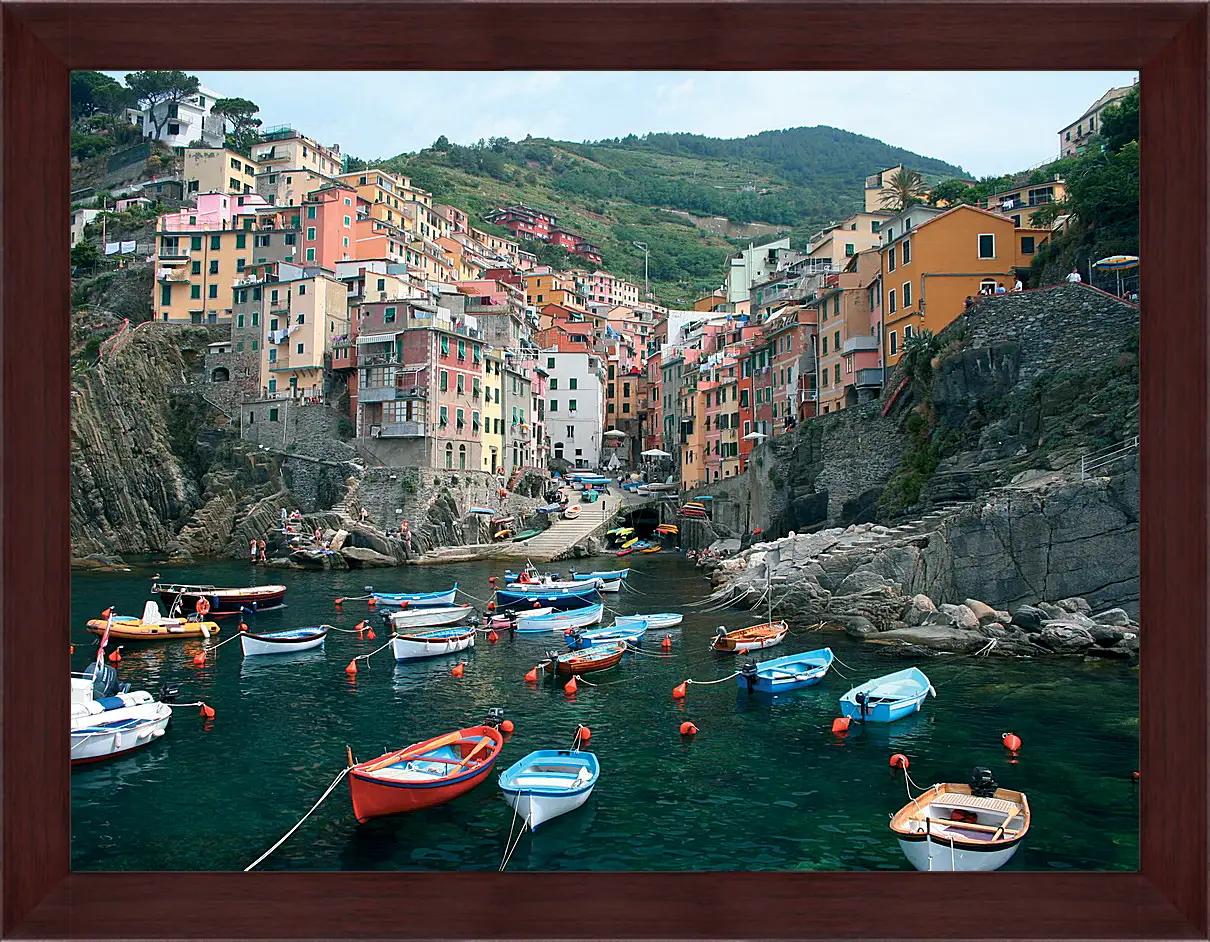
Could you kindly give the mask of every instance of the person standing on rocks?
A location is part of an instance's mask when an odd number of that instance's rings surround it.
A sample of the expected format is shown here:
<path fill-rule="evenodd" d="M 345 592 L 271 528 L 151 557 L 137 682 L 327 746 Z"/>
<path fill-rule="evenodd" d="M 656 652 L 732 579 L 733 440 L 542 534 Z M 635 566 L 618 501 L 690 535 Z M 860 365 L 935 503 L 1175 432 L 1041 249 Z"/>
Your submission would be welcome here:
<path fill-rule="evenodd" d="M 257 554 L 258 548 L 256 539 L 252 538 L 250 541 L 250 560 L 254 565 L 257 560 Z"/>
<path fill-rule="evenodd" d="M 258 546 L 260 561 L 263 565 L 267 561 L 266 550 L 266 542 L 262 537 L 258 542 Z"/>

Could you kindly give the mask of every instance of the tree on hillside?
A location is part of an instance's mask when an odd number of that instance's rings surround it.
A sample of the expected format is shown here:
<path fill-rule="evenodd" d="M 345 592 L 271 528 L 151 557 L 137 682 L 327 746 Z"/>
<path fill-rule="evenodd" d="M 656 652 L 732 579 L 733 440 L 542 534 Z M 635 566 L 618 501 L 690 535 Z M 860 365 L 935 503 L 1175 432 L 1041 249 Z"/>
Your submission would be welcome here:
<path fill-rule="evenodd" d="M 225 136 L 225 143 L 229 148 L 250 157 L 251 148 L 259 139 L 259 129 L 263 122 L 256 117 L 260 108 L 252 101 L 241 98 L 223 98 L 216 101 L 213 106 L 212 113 L 221 115 L 231 122 L 232 130 Z"/>
<path fill-rule="evenodd" d="M 436 141 L 433 144 L 431 149 L 444 152 L 449 150 L 451 146 L 450 142 L 445 135 L 440 135 Z"/>
<path fill-rule="evenodd" d="M 99 249 L 95 243 L 87 239 L 82 239 L 70 250 L 70 260 L 73 268 L 92 269 L 99 262 L 101 257 Z"/>
<path fill-rule="evenodd" d="M 881 199 L 882 208 L 898 212 L 923 202 L 926 190 L 921 172 L 914 170 L 901 169 L 888 177 L 885 183 L 890 192 L 884 193 Z"/>
<path fill-rule="evenodd" d="M 147 70 L 125 75 L 125 81 L 135 100 L 148 111 L 153 129 L 153 136 L 159 138 L 169 119 L 170 108 L 165 107 L 157 114 L 156 110 L 160 104 L 169 105 L 181 102 L 199 91 L 199 79 L 178 70 Z"/>
<path fill-rule="evenodd" d="M 70 80 L 71 116 L 73 121 L 99 113 L 116 114 L 131 100 L 130 91 L 114 79 L 100 71 L 72 71 Z"/>
<path fill-rule="evenodd" d="M 349 173 L 361 171 L 368 169 L 369 165 L 365 160 L 351 155 L 345 155 L 343 163 L 343 173 Z"/>
<path fill-rule="evenodd" d="M 964 181 L 954 178 L 943 180 L 936 184 L 929 190 L 927 199 L 930 205 L 936 206 L 943 202 L 948 206 L 955 206 L 972 202 L 971 196 L 973 188 Z"/>
<path fill-rule="evenodd" d="M 1103 112 L 1101 120 L 1101 136 L 1106 152 L 1117 153 L 1126 145 L 1139 139 L 1139 88 L 1137 84 L 1119 103 L 1108 108 Z"/>

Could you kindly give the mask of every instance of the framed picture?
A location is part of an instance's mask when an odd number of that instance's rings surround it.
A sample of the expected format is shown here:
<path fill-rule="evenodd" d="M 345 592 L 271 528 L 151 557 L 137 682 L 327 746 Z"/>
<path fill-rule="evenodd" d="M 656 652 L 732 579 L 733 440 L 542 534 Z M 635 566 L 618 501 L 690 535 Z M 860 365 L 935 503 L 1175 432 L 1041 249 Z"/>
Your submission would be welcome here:
<path fill-rule="evenodd" d="M 1 934 L 11 938 L 1206 938 L 1207 932 L 1207 9 L 1194 3 L 970 4 L 719 3 L 243 4 L 237 11 L 211 2 L 9 4 L 3 11 L 0 161 L 4 200 L 0 203 L 0 358 L 3 372 L 3 630 L 0 633 L 3 858 Z M 75 806 L 61 728 L 69 722 L 63 654 L 80 641 L 72 610 L 72 541 L 79 541 L 68 496 L 80 493 L 73 485 L 73 366 L 66 352 L 82 344 L 72 331 L 68 269 L 111 264 L 103 260 L 139 255 L 140 237 L 87 230 L 101 259 L 71 251 L 62 223 L 95 194 L 72 190 L 70 154 L 91 145 L 69 126 L 73 73 L 81 70 L 409 71 L 443 73 L 498 69 L 502 74 L 521 65 L 568 70 L 707 70 L 717 77 L 731 70 L 830 70 L 839 73 L 877 69 L 887 97 L 898 94 L 894 76 L 944 66 L 953 70 L 1128 70 L 1138 72 L 1141 229 L 1138 258 L 1094 272 L 1090 267 L 1082 279 L 1103 278 L 1114 302 L 1134 309 L 1140 322 L 1137 361 L 1140 378 L 1136 447 L 1140 476 L 1138 621 L 1151 629 L 1140 662 L 1139 767 L 1134 772 L 1140 822 L 1137 871 L 1007 870 L 993 877 L 930 877 L 909 872 L 833 872 L 787 866 L 766 872 L 719 869 L 719 861 L 752 851 L 752 847 L 710 845 L 712 815 L 747 814 L 741 807 L 703 802 L 695 810 L 704 836 L 701 850 L 684 808 L 675 809 L 684 838 L 674 847 L 655 826 L 631 834 L 624 826 L 611 839 L 627 840 L 685 864 L 611 873 L 603 867 L 574 865 L 575 855 L 544 869 L 539 858 L 523 873 L 410 862 L 404 873 L 389 865 L 400 851 L 383 829 L 368 840 L 320 853 L 326 861 L 369 861 L 365 871 L 351 865 L 310 870 L 289 855 L 275 872 L 227 872 L 184 847 L 165 825 L 173 815 L 196 819 L 175 833 L 195 836 L 203 828 L 213 846 L 228 844 L 243 851 L 249 827 L 260 827 L 252 843 L 268 851 L 249 871 L 281 846 L 281 817 L 216 818 L 214 787 L 228 776 L 239 780 L 259 810 L 287 791 L 304 829 L 307 803 L 293 784 L 286 790 L 270 776 L 257 776 L 248 744 L 230 750 L 235 769 L 221 755 L 187 764 L 188 775 L 141 767 L 176 792 L 172 815 L 124 804 L 122 813 L 102 819 L 90 810 L 107 801 L 103 790 L 118 779 L 97 778 L 86 803 Z M 505 477 L 512 468 L 518 476 L 549 446 L 545 460 L 559 459 L 564 487 L 537 487 L 529 504 L 546 501 L 535 513 L 576 521 L 603 521 L 627 499 L 621 472 L 632 470 L 634 495 L 657 505 L 675 467 L 686 465 L 662 448 L 660 435 L 637 435 L 623 420 L 622 405 L 635 407 L 641 363 L 635 373 L 609 374 L 613 366 L 558 345 L 534 362 L 547 380 L 555 376 L 561 386 L 546 386 L 543 413 L 525 410 L 529 374 L 483 343 L 477 323 L 448 319 L 448 309 L 421 303 L 396 308 L 388 284 L 363 301 L 365 329 L 342 333 L 333 319 L 326 334 L 345 339 L 324 352 L 332 357 L 362 357 L 364 391 L 389 388 L 390 395 L 366 395 L 360 411 L 354 406 L 347 437 L 362 437 L 370 450 L 418 436 L 433 446 L 415 461 L 428 473 L 381 469 L 382 506 L 359 508 L 347 530 L 378 523 L 381 541 L 349 542 L 346 529 L 301 528 L 283 505 L 262 529 L 279 534 L 269 545 L 242 536 L 240 567 L 266 565 L 277 548 L 289 569 L 340 554 L 343 568 L 374 565 L 393 546 L 408 557 L 442 542 L 406 516 L 410 493 L 456 487 L 472 471 L 487 482 L 478 499 L 458 509 L 485 542 L 538 537 L 550 524 L 490 503 L 505 501 L 515 481 Z M 257 351 L 255 381 L 234 400 L 232 421 L 253 451 L 286 455 L 290 441 L 271 426 L 286 426 L 290 409 L 326 408 L 331 390 L 306 362 L 304 331 L 313 326 L 317 309 L 310 297 L 302 307 L 280 298 L 283 312 L 278 326 L 253 320 L 253 309 L 269 320 L 279 299 L 239 296 L 254 284 L 271 290 L 258 265 L 279 266 L 269 281 L 291 283 L 295 303 L 306 289 L 324 292 L 340 281 L 308 268 L 341 259 L 338 241 L 328 248 L 307 234 L 307 221 L 284 223 L 296 196 L 268 180 L 273 135 L 307 143 L 291 128 L 246 127 L 256 144 L 231 140 L 250 113 L 227 101 L 217 126 L 198 117 L 196 133 L 231 166 L 190 198 L 187 175 L 162 181 L 174 202 L 170 213 L 148 193 L 122 193 L 125 221 L 155 218 L 150 256 L 171 255 L 164 238 L 198 241 L 197 252 L 189 245 L 151 278 L 173 289 L 155 295 L 156 319 L 200 328 L 229 323 L 284 351 L 264 358 L 248 333 L 249 351 Z M 537 327 L 574 334 L 590 296 L 602 309 L 668 295 L 676 280 L 655 266 L 642 230 L 628 248 L 630 281 L 605 282 L 591 277 L 605 256 L 592 231 L 557 223 L 518 204 L 486 213 L 479 233 L 458 207 L 445 207 L 436 230 L 419 237 L 433 195 L 417 182 L 412 217 L 418 236 L 393 267 L 382 266 L 383 281 L 410 267 L 447 264 L 426 246 L 446 238 L 445 252 L 461 258 L 466 251 L 527 254 L 521 241 L 509 241 L 521 228 L 546 245 L 529 255 L 544 259 L 553 244 L 588 272 L 583 285 L 549 285 L 560 294 Z M 207 616 L 249 619 L 282 600 L 274 594 L 238 598 L 228 612 L 214 587 L 155 580 L 167 620 L 176 619 L 200 636 L 190 649 L 203 724 L 214 648 Z M 768 415 L 753 410 L 749 425 L 714 418 L 713 437 L 702 436 L 718 465 L 705 464 L 698 485 L 718 484 L 719 503 L 726 502 L 725 478 L 755 453 L 770 454 L 761 422 L 784 424 L 784 432 L 816 414 L 769 404 Z M 962 209 L 957 194 L 934 200 L 930 212 L 983 213 L 988 220 L 971 238 L 979 259 L 992 260 L 999 238 L 984 229 L 1005 230 L 1022 253 L 1041 249 L 1032 228 L 1011 218 L 1016 199 L 1032 207 L 1048 197 L 999 190 L 980 194 L 996 205 Z M 364 180 L 320 187 L 322 198 L 310 198 L 315 190 L 300 188 L 299 215 L 314 208 L 334 221 L 335 238 L 361 221 L 376 232 L 391 200 L 366 197 Z M 354 812 L 359 820 L 402 810 L 366 789 L 374 773 L 393 766 L 408 741 L 352 745 L 337 765 L 351 778 Z M 400 626 L 442 627 L 423 615 L 457 604 L 439 592 L 403 598 L 354 585 L 358 568 L 335 603 L 396 610 L 381 648 L 399 644 Z M 858 364 L 859 369 L 894 368 L 927 322 L 892 330 L 886 316 L 918 303 L 927 288 L 906 278 L 882 285 L 881 361 Z M 495 760 L 504 727 L 493 712 L 459 739 L 430 740 L 419 755 L 462 768 L 484 750 Z M 230 384 L 242 368 L 235 335 L 217 341 L 207 335 L 182 362 L 214 385 Z M 275 186 L 274 199 L 257 202 L 258 220 L 273 216 L 282 226 L 230 230 L 231 247 L 196 220 L 210 209 L 228 219 L 241 217 L 235 202 Z M 815 385 L 793 382 L 836 411 L 846 406 L 846 361 L 829 359 L 820 329 Z M 910 252 L 888 232 L 868 246 L 838 244 L 834 273 L 862 270 L 848 259 L 870 252 L 880 273 L 908 264 Z M 249 233 L 256 240 L 282 227 L 298 235 L 297 256 L 238 256 L 238 271 L 214 268 L 236 258 L 235 239 Z M 196 147 L 176 96 L 162 114 L 126 115 L 185 153 Z M 358 709 L 374 708 L 362 695 L 369 678 L 357 679 L 375 645 L 365 644 L 369 617 L 348 630 L 362 647 L 334 682 Z M 353 619 L 288 638 L 281 632 L 235 631 L 246 655 L 268 653 L 279 643 L 323 644 L 324 633 Z M 875 221 L 901 218 L 917 201 L 893 196 L 914 186 L 904 173 L 867 184 L 890 202 L 866 209 Z M 1067 704 L 1033 733 L 1081 749 L 1075 712 L 1099 710 L 1097 703 Z M 88 432 L 92 475 L 109 440 L 116 450 L 147 416 L 125 413 L 121 420 Z M 431 377 L 409 360 L 402 372 L 408 328 L 437 334 L 449 320 L 447 336 L 423 355 L 432 358 Z M 1012 138 L 1015 113 L 1030 108 L 1010 87 L 1011 107 L 995 115 L 969 115 L 981 135 Z M 574 573 L 539 595 L 553 612 L 530 618 L 564 617 L 559 593 L 580 593 L 581 577 L 608 593 L 602 573 Z M 762 645 L 777 632 L 773 611 L 752 637 L 730 631 L 711 639 L 715 651 Z M 968 291 L 967 309 L 986 303 L 979 295 L 1014 292 L 1015 266 L 984 278 Z M 426 675 L 397 670 L 391 681 L 396 701 L 420 709 Z M 363 168 L 311 142 L 307 159 L 332 159 L 314 173 L 335 179 Z M 480 634 L 498 633 L 491 615 L 510 591 L 528 606 L 528 589 L 462 586 L 463 593 L 498 592 Z M 242 666 L 240 697 L 264 696 L 264 710 L 279 709 L 252 666 Z M 711 753 L 710 773 L 741 780 L 738 748 Z M 458 856 L 459 829 L 482 827 L 482 821 L 451 816 L 440 824 L 453 843 L 435 853 Z M 501 303 L 491 289 L 464 292 L 462 315 Z M 597 402 L 582 393 L 612 381 L 609 401 L 618 405 L 616 422 L 606 414 L 606 394 L 600 391 L 600 421 L 584 415 Z M 673 783 L 632 797 L 675 808 L 682 798 Z M 676 524 L 655 527 L 642 548 L 653 552 L 677 542 Z M 684 503 L 679 523 L 721 512 L 706 499 Z M 143 856 L 118 848 L 105 829 L 138 833 Z M 533 670 L 536 678 L 571 664 L 568 654 L 553 652 Z M 673 748 L 699 749 L 688 713 Z M 97 340 L 100 359 L 121 342 L 128 324 Z M 113 603 L 97 631 L 104 654 L 116 617 Z M 411 406 L 440 391 L 450 399 L 430 414 Z M 161 623 L 159 611 L 122 619 L 127 628 Z M 274 735 L 247 715 L 247 736 L 267 743 Z M 894 776 L 908 770 L 893 757 L 889 772 L 881 753 L 873 775 Z M 207 275 L 233 277 L 224 294 L 209 293 Z M 442 681 L 464 679 L 461 660 L 444 665 Z M 865 348 L 834 333 L 832 354 Z M 601 313 L 600 335 L 617 339 L 618 324 Z M 950 174 L 939 169 L 913 191 L 918 196 Z M 547 447 L 539 422 L 567 430 Z M 569 667 L 571 692 L 551 688 L 552 702 L 574 695 L 576 668 Z M 744 305 L 774 304 L 777 284 Z M 1084 822 L 1082 837 L 1096 848 L 1097 821 Z M 711 378 L 726 386 L 732 379 L 737 403 L 743 376 Z M 501 619 L 498 632 L 518 630 L 523 619 Z M 498 412 L 480 412 L 479 404 L 504 400 Z M 447 108 L 438 86 L 428 108 Z M 315 723 L 340 722 L 332 713 L 306 718 Z M 714 314 L 733 302 L 720 298 L 706 309 Z M 917 869 L 961 869 L 951 846 L 950 865 Z M 464 283 L 473 267 L 449 268 Z M 870 703 L 853 700 L 864 724 Z M 284 835 L 306 846 L 306 829 Z M 698 853 L 713 861 L 708 868 L 694 867 Z M 433 640 L 408 636 L 417 651 Z M 665 209 L 650 219 L 674 225 Z M 740 668 L 724 679 L 732 694 Z M 391 649 L 403 661 L 424 655 Z M 223 297 L 209 318 L 206 300 Z M 1075 854 L 1080 860 L 1096 859 L 1096 849 Z M 622 388 L 626 375 L 636 376 L 634 390 Z M 843 796 L 829 812 L 843 817 Z M 208 92 L 194 82 L 193 102 Z M 466 694 L 482 714 L 482 696 Z M 518 89 L 517 96 L 541 94 L 541 89 Z M 576 747 L 583 745 L 583 725 L 576 727 Z M 590 825 L 576 839 L 591 844 Z M 366 272 L 345 272 L 346 285 Z M 301 756 L 299 762 L 326 761 L 325 757 Z M 397 250 L 385 235 L 383 253 Z M 93 223 L 81 216 L 80 235 Z M 382 349 L 361 342 L 373 335 Z M 767 814 L 754 827 L 771 827 Z"/>

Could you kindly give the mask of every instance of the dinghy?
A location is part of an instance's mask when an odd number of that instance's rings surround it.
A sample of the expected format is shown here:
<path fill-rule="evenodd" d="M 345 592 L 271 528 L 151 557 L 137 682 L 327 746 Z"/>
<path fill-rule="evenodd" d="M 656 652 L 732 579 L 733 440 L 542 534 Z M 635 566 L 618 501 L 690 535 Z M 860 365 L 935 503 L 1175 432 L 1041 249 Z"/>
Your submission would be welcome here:
<path fill-rule="evenodd" d="M 906 858 L 918 871 L 994 871 L 1005 865 L 1016 852 L 1030 828 L 1030 811 L 1026 794 L 998 787 L 989 768 L 975 768 L 970 785 L 949 783 L 936 784 L 899 810 L 891 819 L 890 826 Z"/>
<path fill-rule="evenodd" d="M 498 608 L 523 606 L 531 606 L 536 603 L 543 607 L 550 607 L 562 610 L 585 607 L 596 603 L 600 596 L 599 591 L 593 586 L 576 589 L 535 587 L 536 591 L 521 591 L 519 586 L 514 585 L 503 589 L 497 589 L 495 600 Z"/>
<path fill-rule="evenodd" d="M 568 653 L 558 654 L 551 652 L 551 658 L 543 665 L 543 670 L 548 673 L 556 673 L 564 676 L 577 675 L 612 668 L 618 664 L 627 648 L 624 641 L 611 641 Z"/>
<path fill-rule="evenodd" d="M 606 570 L 582 573 L 572 569 L 571 572 L 572 576 L 578 579 L 600 579 L 604 581 L 619 580 L 626 581 L 630 570 L 629 568 L 614 570 Z"/>
<path fill-rule="evenodd" d="M 743 665 L 736 679 L 739 687 L 749 692 L 780 693 L 817 684 L 826 674 L 832 665 L 833 653 L 829 647 L 816 650 L 777 658 L 758 663 L 750 660 Z"/>
<path fill-rule="evenodd" d="M 662 551 L 662 546 L 647 546 L 637 550 L 641 554 L 646 554 L 657 553 Z"/>
<path fill-rule="evenodd" d="M 515 613 L 495 613 L 486 618 L 485 627 L 498 630 L 515 630 L 517 626 Z M 527 610 L 526 615 L 533 616 L 547 615 L 557 611 L 549 607 Z"/>
<path fill-rule="evenodd" d="M 516 614 L 516 630 L 520 632 L 563 631 L 600 623 L 604 613 L 603 602 L 588 607 L 564 611 L 553 611 L 546 614 L 532 614 L 522 611 Z"/>
<path fill-rule="evenodd" d="M 436 656 L 464 650 L 475 645 L 476 629 L 472 626 L 460 626 L 428 629 L 395 634 L 392 639 L 393 654 L 397 662 Z"/>
<path fill-rule="evenodd" d="M 385 615 L 396 633 L 420 627 L 434 627 L 454 624 L 473 614 L 474 610 L 470 604 L 424 607 L 414 609 L 408 608 Z"/>
<path fill-rule="evenodd" d="M 163 618 L 156 601 L 151 600 L 146 603 L 142 616 L 138 618 L 118 616 L 97 618 L 87 622 L 87 630 L 94 634 L 104 636 L 108 626 L 110 637 L 124 641 L 152 641 L 170 638 L 207 638 L 220 632 L 220 625 L 213 621 L 205 621 L 196 615 L 189 618 Z"/>
<path fill-rule="evenodd" d="M 937 695 L 926 675 L 917 668 L 912 667 L 877 678 L 849 690 L 840 700 L 842 715 L 871 722 L 888 723 L 919 711 L 928 694 Z"/>
<path fill-rule="evenodd" d="M 659 629 L 677 626 L 683 621 L 683 615 L 676 613 L 656 613 L 648 614 L 619 615 L 614 619 L 618 625 L 629 625 L 642 622 L 652 629 Z"/>
<path fill-rule="evenodd" d="M 244 657 L 290 653 L 308 650 L 324 645 L 330 626 L 303 627 L 265 633 L 242 632 L 240 636 Z"/>
<path fill-rule="evenodd" d="M 597 579 L 578 579 L 572 580 L 552 578 L 549 574 L 540 577 L 540 581 L 526 581 L 534 579 L 523 572 L 518 580 L 508 584 L 505 591 L 520 594 L 532 595 L 545 593 L 554 590 L 570 590 L 591 591 L 598 590 L 601 580 Z"/>
<path fill-rule="evenodd" d="M 563 515 L 565 519 L 575 519 L 581 514 L 581 506 L 578 504 L 569 506 Z"/>
<path fill-rule="evenodd" d="M 354 764 L 350 753 L 349 783 L 354 813 L 359 824 L 381 816 L 413 811 L 446 803 L 474 788 L 489 775 L 503 746 L 503 737 L 493 725 L 480 725 L 438 736 L 366 762 Z"/>
<path fill-rule="evenodd" d="M 783 640 L 788 630 L 787 622 L 781 621 L 761 624 L 745 628 L 728 631 L 723 626 L 719 626 L 711 645 L 714 650 L 729 653 L 740 653 L 775 646 Z"/>
<path fill-rule="evenodd" d="M 539 750 L 530 753 L 509 767 L 500 777 L 498 783 L 504 799 L 528 825 L 532 831 L 545 821 L 579 808 L 589 797 L 599 777 L 599 761 L 593 753 L 567 750 Z"/>
<path fill-rule="evenodd" d="M 204 599 L 209 607 L 209 614 L 216 618 L 241 614 L 245 610 L 254 612 L 282 606 L 287 587 L 283 585 L 267 585 L 238 588 L 220 588 L 210 585 L 186 584 L 162 584 L 155 580 L 152 586 L 152 592 L 160 596 L 160 601 L 167 607 L 170 614 L 195 611 L 199 601 Z"/>
<path fill-rule="evenodd" d="M 540 534 L 544 531 L 540 529 L 528 529 L 518 533 L 512 537 L 512 542 L 522 542 Z"/>
<path fill-rule="evenodd" d="M 116 669 L 98 660 L 83 672 L 71 674 L 70 760 L 72 766 L 99 761 L 124 754 L 150 744 L 163 736 L 171 717 L 171 708 L 145 691 L 129 691 L 129 684 L 118 684 Z"/>
<path fill-rule="evenodd" d="M 365 590 L 380 604 L 388 606 L 399 607 L 403 606 L 414 607 L 425 605 L 453 605 L 458 588 L 457 582 L 451 589 L 420 593 L 387 593 L 375 592 L 372 586 L 366 586 Z"/>
<path fill-rule="evenodd" d="M 608 627 L 582 630 L 577 629 L 567 636 L 567 643 L 571 649 L 580 649 L 611 641 L 622 641 L 628 644 L 636 644 L 640 643 L 648 630 L 646 625 L 628 626 L 620 626 L 616 623 Z"/>

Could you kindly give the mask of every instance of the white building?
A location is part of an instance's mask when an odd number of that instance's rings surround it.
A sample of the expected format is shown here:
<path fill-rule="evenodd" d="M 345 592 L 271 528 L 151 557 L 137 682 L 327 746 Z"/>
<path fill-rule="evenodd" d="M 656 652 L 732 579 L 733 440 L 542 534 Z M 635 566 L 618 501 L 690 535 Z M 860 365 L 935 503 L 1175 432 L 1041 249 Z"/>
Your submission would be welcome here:
<path fill-rule="evenodd" d="M 788 266 L 793 259 L 801 256 L 791 252 L 789 236 L 757 247 L 751 246 L 731 258 L 726 277 L 726 286 L 727 300 L 732 303 L 749 300 L 749 293 L 752 285 L 764 280 L 777 271 Z"/>
<path fill-rule="evenodd" d="M 153 115 L 158 119 L 168 116 L 157 138 L 168 145 L 184 147 L 200 139 L 204 147 L 221 147 L 225 141 L 226 118 L 211 113 L 214 103 L 223 96 L 206 87 L 199 87 L 199 92 L 180 102 L 163 103 L 141 112 L 143 136 L 150 138 L 156 136 Z"/>
<path fill-rule="evenodd" d="M 568 461 L 574 468 L 587 469 L 599 467 L 604 417 L 603 370 L 602 358 L 587 352 L 563 353 L 552 347 L 539 353 L 539 363 L 548 375 L 546 387 L 545 431 L 551 442 L 550 458 Z"/>
<path fill-rule="evenodd" d="M 70 218 L 70 227 L 71 239 L 70 244 L 73 248 L 83 236 L 85 227 L 96 219 L 100 214 L 102 210 L 96 209 L 81 208 L 72 211 Z"/>
<path fill-rule="evenodd" d="M 1058 132 L 1061 157 L 1072 157 L 1083 153 L 1089 140 L 1100 132 L 1100 121 L 1106 108 L 1117 104 L 1131 92 L 1133 85 L 1110 89 L 1088 108 L 1081 116 Z"/>

